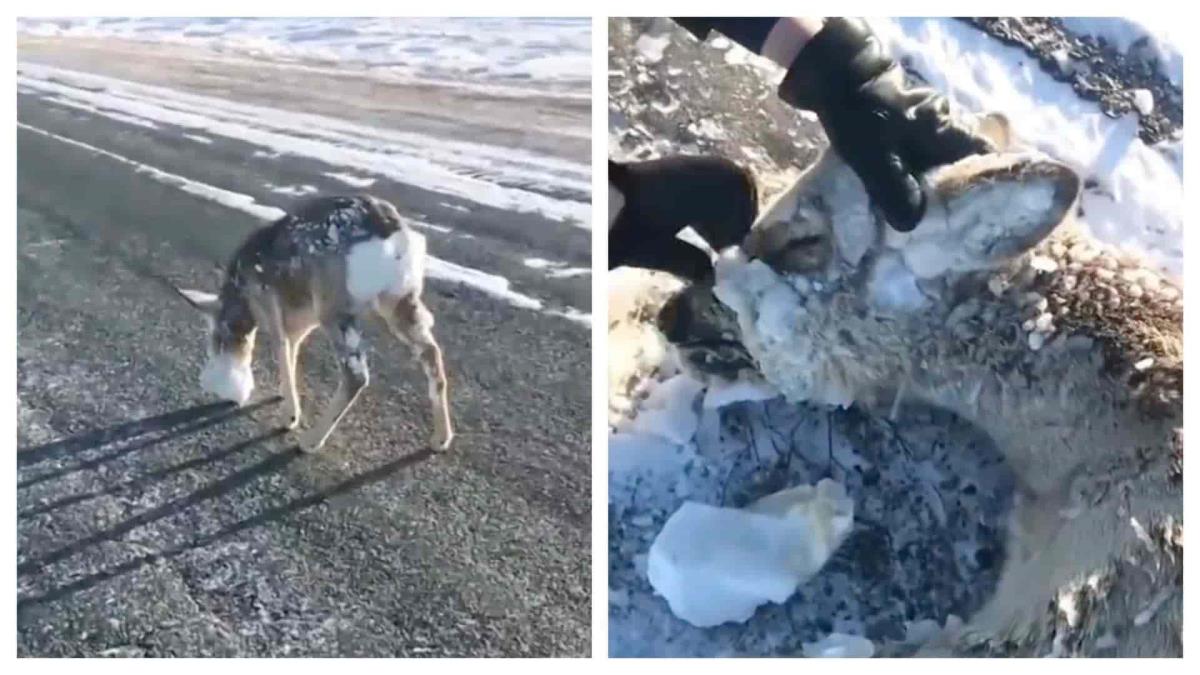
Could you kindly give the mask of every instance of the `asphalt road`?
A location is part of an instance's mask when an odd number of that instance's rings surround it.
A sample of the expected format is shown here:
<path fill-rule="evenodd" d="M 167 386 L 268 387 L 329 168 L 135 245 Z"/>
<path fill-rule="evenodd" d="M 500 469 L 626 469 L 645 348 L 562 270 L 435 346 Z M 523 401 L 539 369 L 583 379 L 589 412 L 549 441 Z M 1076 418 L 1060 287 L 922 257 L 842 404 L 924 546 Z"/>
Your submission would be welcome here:
<path fill-rule="evenodd" d="M 204 353 L 203 321 L 156 278 L 213 290 L 215 268 L 261 220 L 162 182 L 111 157 L 18 128 L 18 653 L 24 656 L 586 656 L 590 650 L 590 328 L 550 313 L 518 308 L 467 286 L 431 279 L 425 293 L 446 358 L 458 437 L 451 452 L 431 457 L 422 450 L 429 426 L 424 379 L 406 350 L 373 321 L 367 328 L 373 381 L 320 455 L 300 456 L 291 437 L 274 431 L 282 414 L 273 392 L 274 364 L 263 339 L 255 366 L 258 389 L 251 405 L 238 411 L 207 400 L 196 384 Z M 454 197 L 381 179 L 369 191 L 394 201 L 404 214 L 451 229 L 425 232 L 433 255 L 510 279 L 514 289 L 557 307 L 588 311 L 590 276 L 555 278 L 520 263 L 527 256 L 588 266 L 590 233 L 573 225 L 471 204 L 466 212 Z M 21 93 L 18 98 L 18 121 L 189 178 L 253 196 L 258 202 L 286 208 L 297 199 L 270 192 L 263 185 L 311 184 L 328 193 L 348 190 L 324 174 L 339 168 L 306 159 L 255 157 L 252 146 L 223 137 L 204 145 L 182 138 L 179 129 L 137 127 Z M 301 392 L 309 421 L 337 383 L 326 341 L 315 335 L 306 347 Z M 424 131 L 446 121 L 454 112 L 438 106 L 421 119 Z M 405 128 L 406 120 L 375 105 L 371 121 Z M 104 72 L 103 60 L 93 51 L 69 65 Z M 563 156 L 583 155 L 586 148 L 541 138 Z M 515 102 L 495 137 L 520 142 L 511 132 Z M 586 113 L 561 113 L 586 128 Z"/>

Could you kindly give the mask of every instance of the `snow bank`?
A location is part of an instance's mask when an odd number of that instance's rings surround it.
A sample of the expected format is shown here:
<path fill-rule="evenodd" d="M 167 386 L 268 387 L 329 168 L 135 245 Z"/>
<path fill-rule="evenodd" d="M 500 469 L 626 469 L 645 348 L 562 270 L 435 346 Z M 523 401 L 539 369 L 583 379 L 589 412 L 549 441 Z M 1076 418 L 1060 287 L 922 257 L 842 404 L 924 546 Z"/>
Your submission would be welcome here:
<path fill-rule="evenodd" d="M 698 627 L 713 626 L 730 621 L 740 622 L 749 619 L 759 605 L 769 602 L 784 603 L 800 584 L 816 573 L 849 533 L 853 519 L 853 504 L 842 485 L 827 479 L 814 486 L 798 486 L 763 498 L 745 509 L 724 508 L 688 501 L 672 515 L 649 549 L 648 578 L 655 591 L 665 597 L 674 615 Z"/>

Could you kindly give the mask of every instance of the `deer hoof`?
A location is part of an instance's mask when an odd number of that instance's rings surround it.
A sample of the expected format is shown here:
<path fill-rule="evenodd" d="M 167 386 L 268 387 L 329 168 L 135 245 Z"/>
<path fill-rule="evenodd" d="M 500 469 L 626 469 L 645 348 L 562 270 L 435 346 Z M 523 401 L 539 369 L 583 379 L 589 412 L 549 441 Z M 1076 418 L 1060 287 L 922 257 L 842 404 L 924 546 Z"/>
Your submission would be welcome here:
<path fill-rule="evenodd" d="M 310 435 L 306 434 L 299 439 L 298 444 L 301 451 L 307 454 L 312 454 L 318 452 L 323 448 L 324 444 L 323 440 L 314 438 Z"/>
<path fill-rule="evenodd" d="M 433 452 L 442 452 L 449 449 L 453 440 L 453 434 L 442 434 L 436 433 L 430 438 L 429 447 Z"/>

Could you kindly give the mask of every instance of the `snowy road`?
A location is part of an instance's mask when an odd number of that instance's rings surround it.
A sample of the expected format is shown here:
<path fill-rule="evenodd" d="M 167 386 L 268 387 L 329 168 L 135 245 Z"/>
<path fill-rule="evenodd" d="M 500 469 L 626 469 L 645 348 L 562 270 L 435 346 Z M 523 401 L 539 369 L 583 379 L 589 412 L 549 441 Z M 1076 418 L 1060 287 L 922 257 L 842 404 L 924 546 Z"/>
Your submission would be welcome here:
<path fill-rule="evenodd" d="M 528 100 L 460 87 L 412 86 L 347 70 L 261 62 L 183 47 L 104 40 L 38 38 L 21 45 L 18 106 L 18 436 L 18 642 L 21 655 L 586 656 L 590 613 L 590 309 L 589 253 L 587 103 L 551 94 Z M 271 401 L 236 413 L 204 404 L 195 382 L 203 355 L 203 323 L 154 278 L 205 288 L 215 287 L 214 263 L 224 261 L 247 233 L 310 194 L 361 190 L 389 199 L 426 235 L 433 257 L 426 294 L 446 356 L 458 437 L 452 453 L 429 458 L 421 451 L 427 427 L 424 379 L 405 351 L 378 326 L 370 325 L 372 383 L 322 455 L 297 457 L 288 439 L 270 435 L 279 412 Z M 310 416 L 337 385 L 328 347 L 319 339 L 309 342 L 301 394 Z M 255 365 L 259 401 L 271 395 L 272 359 L 264 355 Z"/>

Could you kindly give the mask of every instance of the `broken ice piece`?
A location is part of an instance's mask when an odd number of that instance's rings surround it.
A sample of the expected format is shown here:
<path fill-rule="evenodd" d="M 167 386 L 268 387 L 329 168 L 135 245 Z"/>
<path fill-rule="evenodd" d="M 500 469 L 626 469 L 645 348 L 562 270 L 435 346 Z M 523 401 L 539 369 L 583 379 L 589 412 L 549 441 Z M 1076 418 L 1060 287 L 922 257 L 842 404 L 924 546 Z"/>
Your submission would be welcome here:
<path fill-rule="evenodd" d="M 704 398 L 703 409 L 718 409 L 737 402 L 770 400 L 780 395 L 779 389 L 763 381 L 752 381 L 743 377 L 733 381 L 728 381 L 715 378 L 709 385 Z"/>
<path fill-rule="evenodd" d="M 863 637 L 840 633 L 833 633 L 814 643 L 802 643 L 802 650 L 805 657 L 810 658 L 834 657 L 853 658 L 871 658 L 874 654 L 874 645 L 871 640 Z"/>
<path fill-rule="evenodd" d="M 767 602 L 784 603 L 798 586 L 817 573 L 850 532 L 853 519 L 853 501 L 847 497 L 844 486 L 827 478 L 815 486 L 803 485 L 769 495 L 744 509 L 725 508 L 687 501 L 671 517 L 651 545 L 647 563 L 647 576 L 654 590 L 667 600 L 673 615 L 701 628 L 748 620 L 759 606 Z"/>

